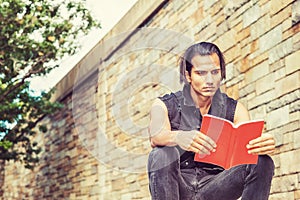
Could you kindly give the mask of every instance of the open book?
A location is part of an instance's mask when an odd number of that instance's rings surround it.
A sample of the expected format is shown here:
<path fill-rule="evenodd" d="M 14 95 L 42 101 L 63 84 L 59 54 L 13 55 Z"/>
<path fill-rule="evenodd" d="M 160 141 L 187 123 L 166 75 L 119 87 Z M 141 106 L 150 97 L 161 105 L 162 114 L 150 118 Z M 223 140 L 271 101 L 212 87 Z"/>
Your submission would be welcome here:
<path fill-rule="evenodd" d="M 195 154 L 194 160 L 201 162 L 209 163 L 223 167 L 224 169 L 228 169 L 234 166 L 242 164 L 256 164 L 258 159 L 257 155 L 248 154 L 248 150 L 246 147 L 250 140 L 254 139 L 261 136 L 263 130 L 264 122 L 263 120 L 254 120 L 245 122 L 235 125 L 231 121 L 210 115 L 207 114 L 203 116 L 201 128 L 201 132 L 209 136 L 216 142 L 217 146 L 216 151 L 211 153 L 210 155 L 200 154 Z"/>

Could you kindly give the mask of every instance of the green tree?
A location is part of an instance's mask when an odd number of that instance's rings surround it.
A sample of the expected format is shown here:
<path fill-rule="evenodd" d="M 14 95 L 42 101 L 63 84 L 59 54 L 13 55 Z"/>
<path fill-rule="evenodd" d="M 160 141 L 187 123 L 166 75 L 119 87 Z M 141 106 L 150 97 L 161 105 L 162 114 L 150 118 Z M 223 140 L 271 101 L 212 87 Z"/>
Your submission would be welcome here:
<path fill-rule="evenodd" d="M 78 50 L 79 44 L 75 41 L 81 36 L 88 33 L 92 28 L 100 28 L 100 24 L 94 20 L 90 13 L 84 6 L 83 1 L 67 0 L 0 0 L 0 159 L 20 161 L 24 163 L 25 167 L 32 168 L 38 160 L 38 155 L 41 149 L 37 143 L 32 141 L 31 137 L 38 131 L 46 133 L 47 129 L 45 125 L 38 123 L 44 116 L 52 113 L 62 106 L 59 103 L 50 101 L 53 90 L 36 95 L 35 91 L 30 88 L 30 79 L 37 76 L 43 76 L 49 73 L 53 69 L 57 67 L 60 60 L 67 55 L 72 55 Z"/>

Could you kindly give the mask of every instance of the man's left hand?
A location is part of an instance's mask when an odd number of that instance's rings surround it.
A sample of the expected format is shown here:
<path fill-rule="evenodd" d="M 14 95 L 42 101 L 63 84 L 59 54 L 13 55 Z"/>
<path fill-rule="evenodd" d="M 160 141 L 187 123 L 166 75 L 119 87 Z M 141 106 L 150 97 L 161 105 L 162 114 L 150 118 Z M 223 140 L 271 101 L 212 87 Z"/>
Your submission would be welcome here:
<path fill-rule="evenodd" d="M 275 150 L 275 141 L 273 135 L 269 134 L 265 133 L 267 134 L 261 134 L 263 135 L 259 137 L 250 141 L 248 145 L 247 146 L 249 155 L 250 154 L 257 155 L 261 155 L 272 154 Z"/>

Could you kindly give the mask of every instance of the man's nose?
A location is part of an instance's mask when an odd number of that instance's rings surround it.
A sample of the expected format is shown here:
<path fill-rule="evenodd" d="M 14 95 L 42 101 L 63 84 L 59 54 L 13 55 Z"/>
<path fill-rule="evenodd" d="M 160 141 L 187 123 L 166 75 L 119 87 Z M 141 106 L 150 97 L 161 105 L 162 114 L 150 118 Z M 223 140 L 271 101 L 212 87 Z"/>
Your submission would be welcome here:
<path fill-rule="evenodd" d="M 205 76 L 205 81 L 208 83 L 213 83 L 213 78 L 211 73 L 207 73 L 206 78 Z"/>

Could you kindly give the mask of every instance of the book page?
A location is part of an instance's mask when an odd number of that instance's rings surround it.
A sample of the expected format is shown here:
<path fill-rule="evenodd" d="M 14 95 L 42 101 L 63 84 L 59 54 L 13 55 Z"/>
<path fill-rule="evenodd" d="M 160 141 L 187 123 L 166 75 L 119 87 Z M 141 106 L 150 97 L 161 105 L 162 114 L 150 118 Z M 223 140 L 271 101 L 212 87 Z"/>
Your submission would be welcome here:
<path fill-rule="evenodd" d="M 211 138 L 216 142 L 217 146 L 216 151 L 211 153 L 210 155 L 200 154 L 196 154 L 197 161 L 209 163 L 217 165 L 222 167 L 225 168 L 228 153 L 230 144 L 231 136 L 230 132 L 233 130 L 232 125 L 223 120 L 213 118 L 205 117 L 204 117 L 202 122 L 201 129 L 200 131 L 205 134 Z M 221 134 L 224 133 L 226 134 Z"/>
<path fill-rule="evenodd" d="M 264 121 L 257 121 L 255 122 L 247 123 L 239 126 L 239 128 L 235 130 L 236 131 L 232 134 L 235 134 L 235 139 L 236 137 L 235 144 L 233 150 L 233 154 L 230 160 L 230 166 L 235 166 L 241 164 L 256 164 L 259 156 L 255 155 L 248 154 L 248 150 L 246 146 L 249 142 L 250 141 L 260 136 L 262 132 L 264 124 Z"/>

